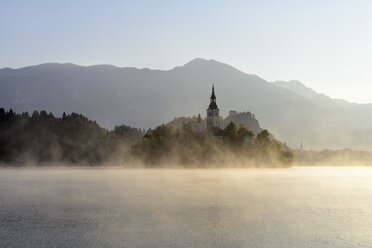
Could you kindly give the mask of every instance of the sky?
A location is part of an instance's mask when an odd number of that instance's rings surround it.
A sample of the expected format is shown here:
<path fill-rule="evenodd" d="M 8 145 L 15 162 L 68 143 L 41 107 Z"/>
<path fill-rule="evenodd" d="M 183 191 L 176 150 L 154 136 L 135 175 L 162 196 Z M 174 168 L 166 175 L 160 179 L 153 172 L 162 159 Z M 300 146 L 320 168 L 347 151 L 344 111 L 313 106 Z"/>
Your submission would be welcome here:
<path fill-rule="evenodd" d="M 69 62 L 82 65 L 111 64 L 122 67 L 126 66 L 167 70 L 182 65 L 195 58 L 214 59 L 231 65 L 249 74 L 255 74 L 268 81 L 283 80 L 298 80 L 317 91 L 333 97 L 360 103 L 372 102 L 372 1 L 317 0 L 275 1 L 259 0 L 255 1 L 181 0 L 158 1 L 62 0 L 0 0 L 0 68 L 8 67 L 15 68 L 50 62 Z"/>

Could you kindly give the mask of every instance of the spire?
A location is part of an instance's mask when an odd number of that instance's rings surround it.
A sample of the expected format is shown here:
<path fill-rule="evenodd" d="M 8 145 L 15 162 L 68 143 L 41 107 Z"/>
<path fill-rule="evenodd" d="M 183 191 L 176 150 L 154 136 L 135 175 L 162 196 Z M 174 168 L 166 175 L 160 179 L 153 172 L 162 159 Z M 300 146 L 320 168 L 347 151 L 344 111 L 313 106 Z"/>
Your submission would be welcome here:
<path fill-rule="evenodd" d="M 215 100 L 216 98 L 214 90 L 214 83 L 212 86 L 212 91 L 211 100 Z"/>
<path fill-rule="evenodd" d="M 218 109 L 216 102 L 216 98 L 214 89 L 214 85 L 212 85 L 212 93 L 210 98 L 210 102 L 209 109 Z"/>

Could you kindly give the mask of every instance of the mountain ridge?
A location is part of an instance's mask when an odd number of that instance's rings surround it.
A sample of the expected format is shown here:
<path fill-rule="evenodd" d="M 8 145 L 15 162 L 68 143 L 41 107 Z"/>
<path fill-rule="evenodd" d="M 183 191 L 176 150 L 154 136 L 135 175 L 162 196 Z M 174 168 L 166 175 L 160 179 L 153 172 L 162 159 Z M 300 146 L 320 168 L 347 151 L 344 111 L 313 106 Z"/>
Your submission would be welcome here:
<path fill-rule="evenodd" d="M 221 110 L 222 115 L 227 116 L 228 110 L 235 110 L 239 112 L 251 111 L 260 122 L 262 127 L 270 129 L 276 137 L 296 148 L 302 138 L 309 149 L 329 148 L 345 148 L 372 149 L 369 139 L 359 144 L 353 133 L 361 133 L 360 128 L 364 129 L 372 127 L 372 120 L 367 113 L 372 110 L 372 105 L 337 104 L 337 108 L 331 108 L 319 100 L 310 99 L 289 89 L 271 83 L 254 74 L 248 74 L 227 64 L 216 61 L 197 58 L 183 65 L 167 70 L 138 69 L 133 67 L 118 67 L 110 65 L 100 65 L 82 66 L 70 63 L 51 63 L 15 69 L 0 69 L 0 107 L 12 108 L 18 112 L 37 110 L 44 110 L 58 114 L 75 112 L 82 113 L 107 128 L 112 128 L 116 125 L 125 124 L 142 128 L 153 127 L 181 116 L 192 116 L 200 113 L 204 116 L 209 100 L 211 84 L 216 85 L 217 103 Z"/>

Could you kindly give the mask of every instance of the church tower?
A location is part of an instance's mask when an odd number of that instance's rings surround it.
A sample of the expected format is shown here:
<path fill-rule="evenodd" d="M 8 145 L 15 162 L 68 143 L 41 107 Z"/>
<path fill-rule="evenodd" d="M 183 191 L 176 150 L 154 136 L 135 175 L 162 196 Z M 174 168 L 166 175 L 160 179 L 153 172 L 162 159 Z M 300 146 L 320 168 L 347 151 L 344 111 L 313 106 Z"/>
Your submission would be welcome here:
<path fill-rule="evenodd" d="M 210 102 L 209 107 L 207 110 L 207 130 L 209 131 L 215 128 L 219 128 L 219 110 L 216 103 L 216 98 L 214 90 L 214 84 L 212 87 L 212 94 L 210 98 Z"/>

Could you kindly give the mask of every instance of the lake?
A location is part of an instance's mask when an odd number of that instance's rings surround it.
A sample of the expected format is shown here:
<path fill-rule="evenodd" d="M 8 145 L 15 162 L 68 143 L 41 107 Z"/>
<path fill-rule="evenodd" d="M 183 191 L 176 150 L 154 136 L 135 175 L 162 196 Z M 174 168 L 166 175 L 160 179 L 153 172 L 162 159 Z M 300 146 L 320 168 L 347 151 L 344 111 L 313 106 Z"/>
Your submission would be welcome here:
<path fill-rule="evenodd" d="M 0 247 L 152 247 L 297 247 L 328 247 L 332 248 L 353 247 L 357 248 L 372 247 L 372 167 L 296 167 L 288 169 L 133 169 L 109 168 L 0 168 Z"/>

